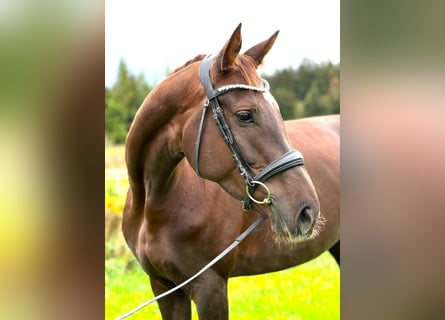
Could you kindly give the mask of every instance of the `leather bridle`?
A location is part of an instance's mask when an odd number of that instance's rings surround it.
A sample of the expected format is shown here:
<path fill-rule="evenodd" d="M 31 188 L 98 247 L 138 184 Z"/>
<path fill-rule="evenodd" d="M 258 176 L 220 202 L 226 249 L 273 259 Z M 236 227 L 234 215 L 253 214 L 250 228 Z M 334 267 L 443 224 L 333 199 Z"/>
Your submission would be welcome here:
<path fill-rule="evenodd" d="M 258 92 L 265 92 L 269 91 L 269 86 L 266 80 L 262 79 L 263 87 L 257 87 L 244 84 L 234 84 L 222 86 L 214 89 L 211 82 L 210 69 L 213 58 L 213 55 L 207 55 L 204 59 L 200 66 L 199 74 L 201 82 L 206 91 L 207 99 L 203 107 L 197 138 L 194 168 L 198 175 L 201 176 L 199 169 L 199 160 L 201 139 L 203 132 L 204 120 L 209 104 L 212 108 L 213 118 L 223 138 L 230 150 L 236 166 L 246 182 L 246 195 L 243 201 L 243 210 L 248 211 L 252 209 L 252 202 L 269 205 L 271 193 L 265 182 L 269 178 L 279 173 L 295 166 L 304 165 L 304 160 L 303 156 L 298 150 L 290 150 L 266 166 L 259 174 L 255 175 L 249 165 L 244 159 L 231 131 L 222 109 L 218 101 L 217 97 L 231 90 L 248 90 Z M 253 197 L 253 194 L 260 185 L 266 191 L 266 197 L 262 200 L 258 200 Z"/>
<path fill-rule="evenodd" d="M 230 149 L 234 160 L 237 167 L 246 181 L 246 196 L 243 202 L 243 209 L 247 211 L 252 208 L 252 202 L 259 204 L 270 204 L 270 190 L 264 182 L 269 178 L 283 171 L 295 166 L 303 165 L 304 161 L 301 153 L 295 150 L 291 150 L 272 162 L 263 169 L 259 174 L 254 176 L 252 169 L 244 159 L 225 118 L 222 110 L 217 99 L 218 96 L 230 90 L 238 89 L 249 90 L 259 92 L 267 92 L 269 89 L 267 82 L 263 80 L 263 87 L 260 88 L 243 84 L 236 84 L 224 86 L 214 89 L 211 83 L 210 76 L 210 68 L 212 57 L 208 55 L 202 63 L 200 69 L 200 79 L 207 92 L 207 99 L 203 109 L 198 133 L 194 167 L 199 176 L 201 176 L 199 169 L 199 160 L 201 137 L 203 133 L 203 126 L 206 113 L 208 106 L 211 105 L 215 122 L 220 132 Z M 115 320 L 121 320 L 126 318 L 140 310 L 144 307 L 178 290 L 191 282 L 218 262 L 230 252 L 253 231 L 267 219 L 263 216 L 259 216 L 235 241 L 216 257 L 191 277 L 175 287 L 147 301 L 121 316 Z M 254 199 L 252 195 L 259 186 L 263 187 L 266 191 L 267 195 L 265 199 L 261 201 Z"/>

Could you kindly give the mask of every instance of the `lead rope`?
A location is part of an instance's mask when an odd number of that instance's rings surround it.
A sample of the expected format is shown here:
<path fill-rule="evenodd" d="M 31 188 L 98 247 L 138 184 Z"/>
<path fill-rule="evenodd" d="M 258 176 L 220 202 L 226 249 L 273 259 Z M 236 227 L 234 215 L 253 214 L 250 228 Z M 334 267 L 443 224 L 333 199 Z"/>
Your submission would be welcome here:
<path fill-rule="evenodd" d="M 219 261 L 231 251 L 253 231 L 261 224 L 264 222 L 265 218 L 261 216 L 255 220 L 243 233 L 236 238 L 234 242 L 223 251 L 194 275 L 185 281 L 173 288 L 145 302 L 137 307 L 115 319 L 116 320 L 121 320 L 126 318 L 142 309 L 144 307 L 166 296 L 183 287 L 188 284 L 210 268 Z"/>

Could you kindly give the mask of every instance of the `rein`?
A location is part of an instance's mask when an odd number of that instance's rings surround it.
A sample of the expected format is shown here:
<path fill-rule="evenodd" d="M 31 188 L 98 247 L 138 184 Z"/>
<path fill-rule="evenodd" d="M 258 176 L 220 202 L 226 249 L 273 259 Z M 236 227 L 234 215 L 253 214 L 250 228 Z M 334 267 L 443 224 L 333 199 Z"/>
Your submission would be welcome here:
<path fill-rule="evenodd" d="M 209 104 L 212 109 L 214 121 L 231 152 L 234 162 L 246 184 L 246 194 L 245 198 L 242 202 L 244 211 L 250 211 L 252 208 L 252 202 L 267 205 L 271 203 L 270 199 L 271 195 L 270 190 L 265 183 L 267 179 L 275 175 L 292 167 L 304 164 L 304 159 L 302 154 L 296 150 L 290 150 L 269 164 L 258 174 L 254 176 L 253 171 L 244 159 L 231 131 L 217 97 L 231 90 L 239 89 L 260 92 L 265 92 L 269 91 L 269 85 L 266 80 L 262 79 L 263 87 L 257 87 L 244 84 L 233 84 L 227 85 L 214 89 L 211 80 L 210 71 L 213 55 L 208 55 L 204 59 L 200 66 L 199 74 L 201 82 L 206 91 L 207 99 L 203 107 L 197 138 L 194 166 L 195 170 L 200 177 L 202 177 L 199 168 L 199 160 L 201 140 L 203 132 L 204 122 Z M 262 200 L 258 200 L 253 197 L 253 194 L 260 185 L 266 192 L 266 197 Z"/>
<path fill-rule="evenodd" d="M 122 315 L 114 320 L 120 320 L 124 319 L 137 312 L 146 306 L 162 298 L 183 287 L 188 284 L 210 268 L 219 261 L 231 251 L 253 231 L 266 220 L 261 216 L 256 220 L 239 236 L 235 240 L 232 244 L 223 251 L 216 257 L 190 278 L 173 288 L 147 301 L 128 312 Z"/>

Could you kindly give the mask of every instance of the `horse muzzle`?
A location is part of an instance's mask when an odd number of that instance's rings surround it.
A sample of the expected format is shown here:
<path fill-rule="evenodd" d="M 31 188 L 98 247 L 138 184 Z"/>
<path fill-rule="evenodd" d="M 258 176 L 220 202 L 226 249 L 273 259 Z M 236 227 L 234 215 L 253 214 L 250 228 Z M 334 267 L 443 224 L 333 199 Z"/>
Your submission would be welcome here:
<path fill-rule="evenodd" d="M 270 207 L 270 215 L 272 231 L 276 234 L 276 239 L 287 242 L 298 242 L 315 237 L 319 233 L 323 220 L 320 215 L 320 213 L 318 201 L 305 201 L 297 205 L 291 205 L 284 201 L 280 201 L 272 195 L 272 201 Z"/>

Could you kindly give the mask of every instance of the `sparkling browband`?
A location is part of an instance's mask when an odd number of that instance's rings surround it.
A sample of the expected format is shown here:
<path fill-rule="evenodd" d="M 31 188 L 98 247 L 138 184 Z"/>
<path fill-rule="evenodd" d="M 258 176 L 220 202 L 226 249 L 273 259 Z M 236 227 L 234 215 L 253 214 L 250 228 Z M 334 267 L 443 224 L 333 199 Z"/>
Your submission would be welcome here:
<path fill-rule="evenodd" d="M 260 92 L 265 92 L 269 90 L 269 84 L 265 79 L 261 79 L 263 83 L 263 88 L 242 84 L 232 84 L 219 87 L 215 89 L 218 93 L 218 95 L 227 91 L 234 89 L 242 89 L 255 91 Z"/>

